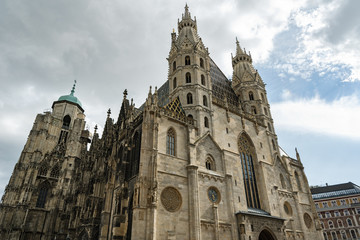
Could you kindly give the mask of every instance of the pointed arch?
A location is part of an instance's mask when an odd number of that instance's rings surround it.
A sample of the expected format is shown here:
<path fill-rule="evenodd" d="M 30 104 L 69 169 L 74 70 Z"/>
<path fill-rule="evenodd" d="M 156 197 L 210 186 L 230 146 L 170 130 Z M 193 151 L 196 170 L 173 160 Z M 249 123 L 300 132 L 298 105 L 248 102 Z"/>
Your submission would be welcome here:
<path fill-rule="evenodd" d="M 46 199 L 49 191 L 51 188 L 51 186 L 49 182 L 47 181 L 45 181 L 41 183 L 38 188 L 38 196 L 36 204 L 36 207 L 40 208 L 44 208 L 46 203 Z"/>
<path fill-rule="evenodd" d="M 248 207 L 261 209 L 256 179 L 256 175 L 254 165 L 254 161 L 256 161 L 256 154 L 255 147 L 249 136 L 244 132 L 238 137 L 238 145 L 240 157 L 241 165 L 242 165 L 243 179 L 244 183 L 247 202 Z"/>
<path fill-rule="evenodd" d="M 205 77 L 202 73 L 201 78 L 201 84 L 205 86 L 205 84 L 206 86 Z"/>
<path fill-rule="evenodd" d="M 208 106 L 208 103 L 207 98 L 204 94 L 203 97 L 203 104 L 204 106 Z"/>
<path fill-rule="evenodd" d="M 204 117 L 204 126 L 207 128 L 209 128 L 209 121 L 207 117 Z"/>
<path fill-rule="evenodd" d="M 47 164 L 43 163 L 40 167 L 38 173 L 39 176 L 46 176 L 48 171 L 48 167 Z"/>
<path fill-rule="evenodd" d="M 203 58 L 200 58 L 200 67 L 203 68 L 204 68 L 204 62 Z"/>
<path fill-rule="evenodd" d="M 58 164 L 56 164 L 52 169 L 50 175 L 50 177 L 55 178 L 59 178 L 60 173 L 60 169 Z"/>
<path fill-rule="evenodd" d="M 166 150 L 166 153 L 170 155 L 175 156 L 176 146 L 176 134 L 175 130 L 171 127 L 167 132 Z"/>
<path fill-rule="evenodd" d="M 205 167 L 209 170 L 216 171 L 216 166 L 214 158 L 210 155 L 209 154 L 206 158 L 205 163 Z"/>
<path fill-rule="evenodd" d="M 187 104 L 193 104 L 193 100 L 192 95 L 193 94 L 189 93 L 187 95 Z"/>
<path fill-rule="evenodd" d="M 283 189 L 286 189 L 286 184 L 284 178 L 284 177 L 280 172 L 280 176 L 281 186 Z"/>
<path fill-rule="evenodd" d="M 177 70 L 176 69 L 176 61 L 174 61 L 173 64 L 173 71 Z"/>
<path fill-rule="evenodd" d="M 185 75 L 186 83 L 191 83 L 191 76 L 190 72 L 187 72 Z"/>
<path fill-rule="evenodd" d="M 190 56 L 185 56 L 185 65 L 190 65 Z"/>
<path fill-rule="evenodd" d="M 249 94 L 249 100 L 254 100 L 254 95 L 252 91 L 250 91 Z"/>
<path fill-rule="evenodd" d="M 173 88 L 174 90 L 177 86 L 177 81 L 176 76 L 173 80 Z"/>
<path fill-rule="evenodd" d="M 269 230 L 267 229 L 265 229 L 261 231 L 259 235 L 259 238 L 257 239 L 262 240 L 276 240 L 276 238 L 273 233 Z"/>
<path fill-rule="evenodd" d="M 69 129 L 70 124 L 71 120 L 71 117 L 68 115 L 66 115 L 65 117 L 64 115 L 62 128 L 67 129 Z"/>

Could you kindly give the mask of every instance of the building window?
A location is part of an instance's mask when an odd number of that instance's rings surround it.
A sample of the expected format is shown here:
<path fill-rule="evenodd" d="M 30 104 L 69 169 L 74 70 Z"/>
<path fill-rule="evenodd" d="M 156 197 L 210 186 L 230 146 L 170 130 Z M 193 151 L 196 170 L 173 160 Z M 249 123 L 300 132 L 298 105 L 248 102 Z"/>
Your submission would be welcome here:
<path fill-rule="evenodd" d="M 267 110 L 264 106 L 264 113 L 267 117 L 268 113 Z"/>
<path fill-rule="evenodd" d="M 316 203 L 315 204 L 316 209 L 319 209 L 319 205 L 320 204 Z"/>
<path fill-rule="evenodd" d="M 337 221 L 338 227 L 343 227 L 343 223 L 340 219 L 338 220 Z"/>
<path fill-rule="evenodd" d="M 328 203 L 327 202 L 323 202 L 323 206 L 324 208 L 328 208 Z"/>
<path fill-rule="evenodd" d="M 348 210 L 346 208 L 344 211 L 344 216 L 349 216 L 350 214 Z"/>
<path fill-rule="evenodd" d="M 58 165 L 56 165 L 52 170 L 50 174 L 50 177 L 55 178 L 59 178 L 60 171 Z"/>
<path fill-rule="evenodd" d="M 40 208 L 44 208 L 45 206 L 47 196 L 49 188 L 49 184 L 47 183 L 43 183 L 39 188 L 39 192 L 36 204 L 36 207 Z"/>
<path fill-rule="evenodd" d="M 324 240 L 328 240 L 327 234 L 325 232 L 323 233 L 324 237 Z"/>
<path fill-rule="evenodd" d="M 253 92 L 249 92 L 249 100 L 254 100 L 254 96 Z"/>
<path fill-rule="evenodd" d="M 250 139 L 244 134 L 242 134 L 239 139 L 238 142 L 240 157 L 242 168 L 244 183 L 245 190 L 247 202 L 248 207 L 261 209 L 257 186 L 256 179 L 256 175 L 254 171 L 254 167 L 253 160 L 255 160 L 256 155 L 255 148 Z"/>
<path fill-rule="evenodd" d="M 322 218 L 322 214 L 320 213 L 318 213 L 318 217 L 321 219 Z"/>
<path fill-rule="evenodd" d="M 175 132 L 173 128 L 170 128 L 167 133 L 166 151 L 166 153 L 170 155 L 175 156 Z"/>
<path fill-rule="evenodd" d="M 203 75 L 201 75 L 201 84 L 205 86 L 206 85 L 205 82 L 205 76 Z"/>
<path fill-rule="evenodd" d="M 192 104 L 193 102 L 192 94 L 190 93 L 188 93 L 187 96 L 187 104 Z"/>
<path fill-rule="evenodd" d="M 332 200 L 331 203 L 332 206 L 337 206 L 337 204 L 336 200 Z"/>
<path fill-rule="evenodd" d="M 325 214 L 326 218 L 331 218 L 331 216 L 330 212 L 326 212 Z"/>
<path fill-rule="evenodd" d="M 204 94 L 203 99 L 203 104 L 204 106 L 208 106 L 207 99 L 207 98 Z"/>
<path fill-rule="evenodd" d="M 268 131 L 272 132 L 270 131 L 272 131 L 270 123 L 268 123 Z"/>
<path fill-rule="evenodd" d="M 335 217 L 339 217 L 340 216 L 340 212 L 339 211 L 335 211 L 334 213 Z"/>
<path fill-rule="evenodd" d="M 276 147 L 275 142 L 272 138 L 272 144 L 273 150 L 275 150 L 276 152 Z"/>
<path fill-rule="evenodd" d="M 173 88 L 174 90 L 177 86 L 177 81 L 176 76 L 173 80 Z"/>
<path fill-rule="evenodd" d="M 206 162 L 205 164 L 207 169 L 210 170 L 215 171 L 216 169 L 215 165 L 215 161 L 210 157 L 207 157 Z"/>
<path fill-rule="evenodd" d="M 332 221 L 330 220 L 329 219 L 328 224 L 330 229 L 334 228 L 334 225 Z"/>
<path fill-rule="evenodd" d="M 346 205 L 346 200 L 345 199 L 341 199 L 341 201 L 340 199 L 341 205 Z"/>
<path fill-rule="evenodd" d="M 263 93 L 261 93 L 261 98 L 264 103 L 265 103 L 265 99 Z"/>
<path fill-rule="evenodd" d="M 173 71 L 177 70 L 176 69 L 176 61 L 174 61 L 173 64 Z"/>
<path fill-rule="evenodd" d="M 349 227 L 353 226 L 352 220 L 348 218 L 347 221 L 347 223 Z"/>
<path fill-rule="evenodd" d="M 209 122 L 207 117 L 204 117 L 204 126 L 207 128 L 209 128 Z"/>
<path fill-rule="evenodd" d="M 354 203 L 358 203 L 358 201 L 359 203 L 358 198 L 354 198 L 352 199 Z"/>
<path fill-rule="evenodd" d="M 333 240 L 337 240 L 337 236 L 335 232 L 331 232 L 332 238 Z"/>
<path fill-rule="evenodd" d="M 320 221 L 322 229 L 325 229 L 324 224 L 325 223 L 321 222 Z"/>
<path fill-rule="evenodd" d="M 71 120 L 71 117 L 68 115 L 66 115 L 63 119 L 63 123 L 62 128 L 67 129 L 69 129 L 70 124 Z"/>
<path fill-rule="evenodd" d="M 42 165 L 39 170 L 38 175 L 42 176 L 46 176 L 47 174 L 48 168 L 46 167 L 48 166 Z"/>
<path fill-rule="evenodd" d="M 346 240 L 347 239 L 346 232 L 345 231 L 341 231 L 341 235 L 343 240 Z"/>
<path fill-rule="evenodd" d="M 302 191 L 302 189 L 300 179 L 298 174 L 295 170 L 295 177 L 299 192 L 300 191 Z"/>
<path fill-rule="evenodd" d="M 352 239 L 357 239 L 357 235 L 355 231 L 353 230 L 351 230 L 351 233 Z"/>
<path fill-rule="evenodd" d="M 360 215 L 360 208 L 358 208 L 356 210 L 358 215 L 359 213 Z"/>
<path fill-rule="evenodd" d="M 257 113 L 257 111 L 255 106 L 252 106 L 251 108 L 252 110 L 252 112 L 255 116 Z"/>
<path fill-rule="evenodd" d="M 190 65 L 190 56 L 186 56 L 185 59 L 185 65 Z"/>
<path fill-rule="evenodd" d="M 188 71 L 185 76 L 186 76 L 186 83 L 191 83 L 191 75 Z"/>
<path fill-rule="evenodd" d="M 201 57 L 200 59 L 200 67 L 203 68 L 204 68 L 204 61 Z"/>

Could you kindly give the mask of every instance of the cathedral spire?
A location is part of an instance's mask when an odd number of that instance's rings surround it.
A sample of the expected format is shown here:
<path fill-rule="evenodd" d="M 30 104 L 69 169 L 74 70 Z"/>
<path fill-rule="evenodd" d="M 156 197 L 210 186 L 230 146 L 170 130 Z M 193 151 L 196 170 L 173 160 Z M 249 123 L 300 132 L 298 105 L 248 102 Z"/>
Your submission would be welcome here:
<path fill-rule="evenodd" d="M 190 16 L 189 8 L 186 2 L 185 8 L 185 12 L 182 16 L 183 21 L 185 19 L 191 19 L 191 14 Z"/>
<path fill-rule="evenodd" d="M 238 40 L 236 36 L 236 56 L 238 56 L 244 54 L 244 53 L 241 48 Z"/>

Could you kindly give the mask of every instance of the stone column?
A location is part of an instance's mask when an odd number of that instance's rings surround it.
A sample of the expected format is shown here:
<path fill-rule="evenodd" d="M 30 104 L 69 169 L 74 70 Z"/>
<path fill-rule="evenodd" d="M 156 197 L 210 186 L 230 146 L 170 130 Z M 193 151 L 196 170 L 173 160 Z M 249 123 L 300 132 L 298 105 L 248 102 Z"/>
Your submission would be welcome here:
<path fill-rule="evenodd" d="M 230 220 L 231 218 L 231 225 L 232 225 L 231 229 L 232 239 L 235 240 L 237 235 L 237 230 L 236 232 L 237 227 L 235 215 L 235 211 L 234 202 L 235 201 L 233 193 L 232 182 L 232 177 L 230 174 L 226 174 L 225 178 L 226 182 L 226 189 L 227 193 L 228 215 Z"/>
<path fill-rule="evenodd" d="M 189 220 L 190 240 L 200 240 L 200 228 L 199 207 L 198 186 L 198 172 L 197 174 L 198 167 L 194 165 L 189 165 L 187 166 L 188 176 L 189 200 Z"/>
<path fill-rule="evenodd" d="M 219 236 L 219 224 L 218 213 L 218 209 L 217 205 L 213 204 L 212 209 L 213 207 L 214 221 L 215 236 L 215 240 L 219 240 L 220 239 Z"/>

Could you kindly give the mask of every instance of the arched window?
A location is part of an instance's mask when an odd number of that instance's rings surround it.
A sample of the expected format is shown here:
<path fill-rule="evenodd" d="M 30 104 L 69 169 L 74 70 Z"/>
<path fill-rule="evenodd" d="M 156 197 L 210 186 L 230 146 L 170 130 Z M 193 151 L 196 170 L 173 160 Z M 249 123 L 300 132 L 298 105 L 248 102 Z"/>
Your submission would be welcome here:
<path fill-rule="evenodd" d="M 299 191 L 303 191 L 302 190 L 300 179 L 298 174 L 295 170 L 295 175 L 294 173 L 296 181 L 298 188 Z"/>
<path fill-rule="evenodd" d="M 205 164 L 207 169 L 210 170 L 215 171 L 216 169 L 214 160 L 210 157 L 207 157 Z"/>
<path fill-rule="evenodd" d="M 261 98 L 264 103 L 265 101 L 265 99 L 263 93 L 261 93 Z"/>
<path fill-rule="evenodd" d="M 352 238 L 355 239 L 357 239 L 357 235 L 355 231 L 356 230 L 351 229 L 353 230 L 350 230 Z"/>
<path fill-rule="evenodd" d="M 208 106 L 207 99 L 207 98 L 204 94 L 203 99 L 203 104 L 204 106 Z"/>
<path fill-rule="evenodd" d="M 338 219 L 337 221 L 338 227 L 343 227 L 343 223 L 342 220 Z"/>
<path fill-rule="evenodd" d="M 282 174 L 280 174 L 280 179 L 282 188 L 285 189 L 286 189 L 286 184 L 284 178 Z"/>
<path fill-rule="evenodd" d="M 251 108 L 252 110 L 252 112 L 255 116 L 257 113 L 257 111 L 255 106 L 252 106 Z"/>
<path fill-rule="evenodd" d="M 268 113 L 267 110 L 264 106 L 264 113 L 267 117 Z"/>
<path fill-rule="evenodd" d="M 332 221 L 330 219 L 328 222 L 329 229 L 330 227 L 331 229 L 334 228 L 334 225 Z"/>
<path fill-rule="evenodd" d="M 191 83 L 191 75 L 188 71 L 185 76 L 186 78 L 186 83 Z"/>
<path fill-rule="evenodd" d="M 177 70 L 176 69 L 176 61 L 174 61 L 173 64 L 173 71 Z"/>
<path fill-rule="evenodd" d="M 249 100 L 254 100 L 254 96 L 253 92 L 249 92 Z"/>
<path fill-rule="evenodd" d="M 209 128 L 209 122 L 207 117 L 204 117 L 204 126 L 207 128 Z"/>
<path fill-rule="evenodd" d="M 177 81 L 176 76 L 173 80 L 173 88 L 174 90 L 177 86 Z"/>
<path fill-rule="evenodd" d="M 324 232 L 323 234 L 324 238 L 324 240 L 328 240 L 327 233 Z"/>
<path fill-rule="evenodd" d="M 190 113 L 188 116 L 188 118 L 193 119 L 193 117 Z"/>
<path fill-rule="evenodd" d="M 188 93 L 187 96 L 187 104 L 192 104 L 193 102 L 192 94 L 190 93 Z"/>
<path fill-rule="evenodd" d="M 67 129 L 69 129 L 70 124 L 71 120 L 71 117 L 68 115 L 66 115 L 63 119 L 63 124 L 62 128 Z"/>
<path fill-rule="evenodd" d="M 46 176 L 47 174 L 48 169 L 46 165 L 42 165 L 39 170 L 38 173 L 38 175 L 42 176 Z"/>
<path fill-rule="evenodd" d="M 337 236 L 335 232 L 331 232 L 332 238 L 332 240 L 337 240 Z"/>
<path fill-rule="evenodd" d="M 201 75 L 201 84 L 205 86 L 206 85 L 205 80 L 205 76 L 203 75 Z"/>
<path fill-rule="evenodd" d="M 253 161 L 256 160 L 256 153 L 255 148 L 252 142 L 247 135 L 243 134 L 239 137 L 238 143 L 243 175 L 245 190 L 247 202 L 248 207 L 261 209 L 257 186 L 256 179 L 256 175 L 254 171 L 254 166 Z"/>
<path fill-rule="evenodd" d="M 268 123 L 268 131 L 272 132 L 270 131 L 272 131 L 270 123 Z M 275 149 L 274 148 L 274 150 L 275 150 Z"/>
<path fill-rule="evenodd" d="M 349 227 L 352 226 L 353 226 L 352 220 L 349 218 L 347 219 L 347 223 Z"/>
<path fill-rule="evenodd" d="M 341 235 L 343 240 L 346 240 L 347 239 L 346 232 L 345 231 L 341 231 Z"/>
<path fill-rule="evenodd" d="M 185 59 L 185 65 L 190 65 L 190 56 L 186 56 Z"/>
<path fill-rule="evenodd" d="M 204 68 L 204 61 L 201 57 L 200 59 L 200 67 L 203 68 Z"/>
<path fill-rule="evenodd" d="M 176 140 L 175 130 L 172 128 L 170 128 L 167 133 L 166 151 L 166 153 L 170 155 L 175 156 L 175 138 Z"/>
<path fill-rule="evenodd" d="M 47 183 L 42 183 L 39 187 L 39 192 L 36 204 L 36 207 L 40 208 L 44 208 L 45 206 L 47 195 L 50 188 L 50 187 L 49 183 L 45 182 Z"/>
<path fill-rule="evenodd" d="M 57 164 L 52 170 L 50 174 L 50 177 L 55 178 L 59 178 L 60 170 Z"/>

